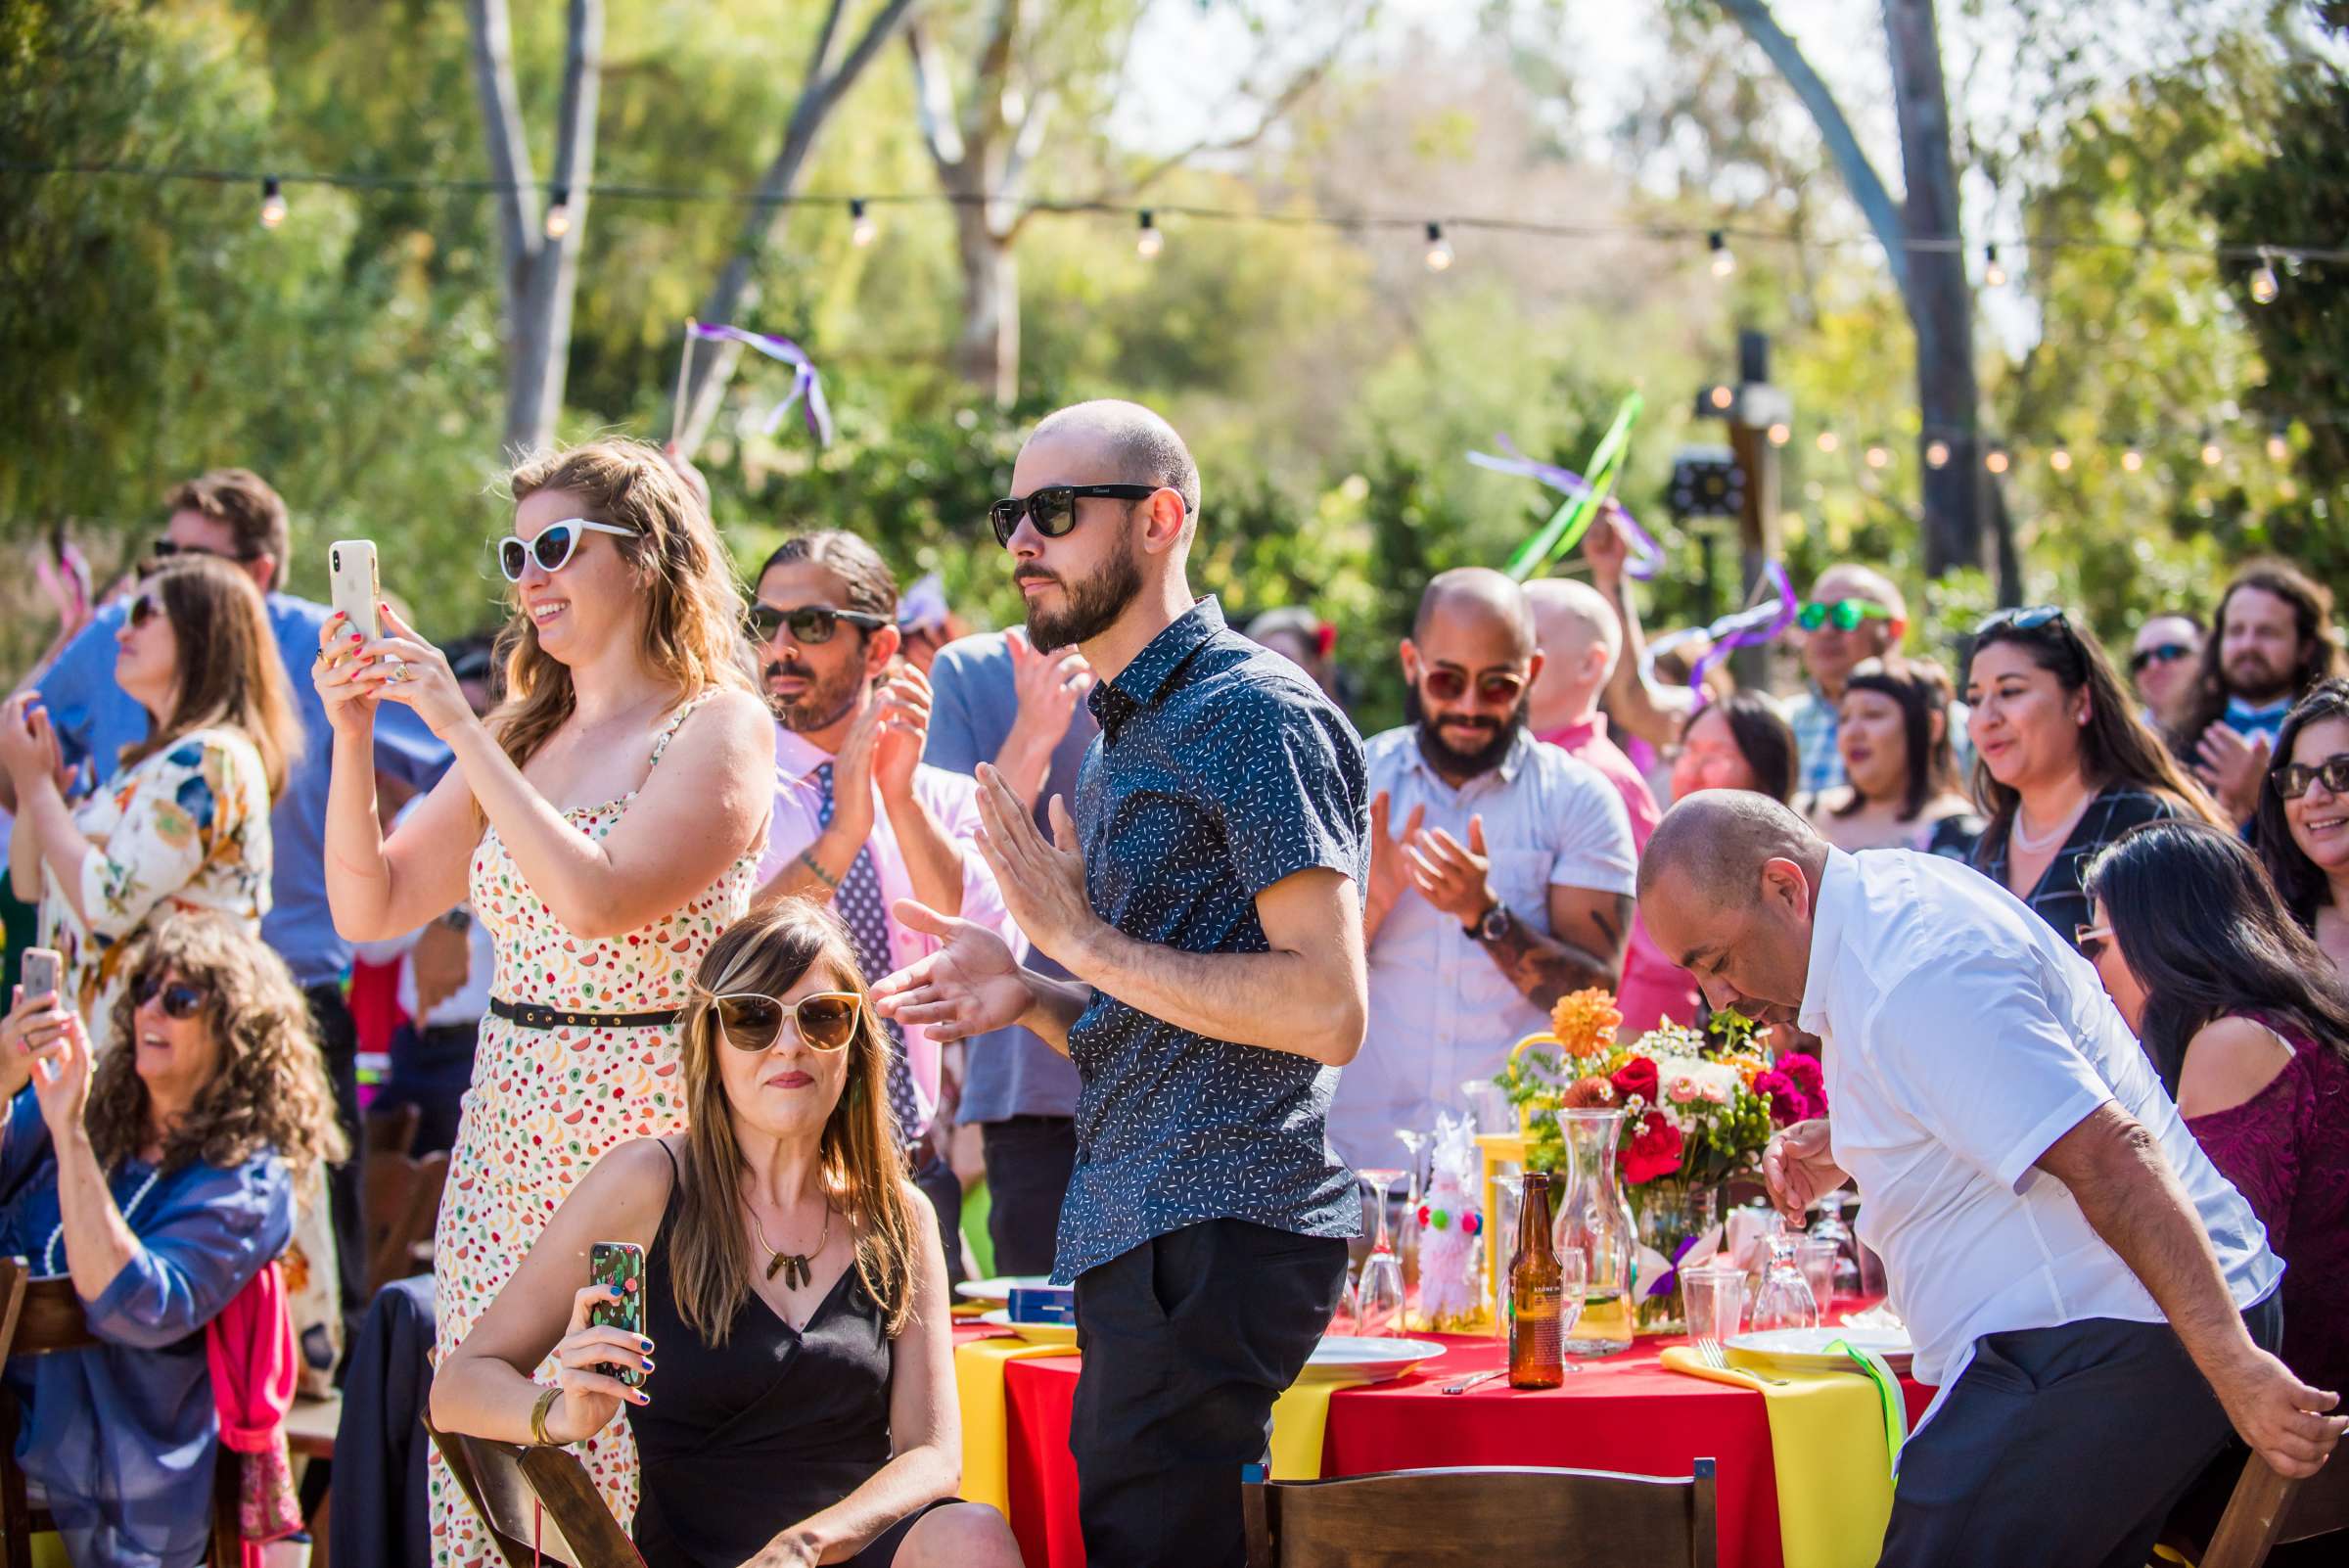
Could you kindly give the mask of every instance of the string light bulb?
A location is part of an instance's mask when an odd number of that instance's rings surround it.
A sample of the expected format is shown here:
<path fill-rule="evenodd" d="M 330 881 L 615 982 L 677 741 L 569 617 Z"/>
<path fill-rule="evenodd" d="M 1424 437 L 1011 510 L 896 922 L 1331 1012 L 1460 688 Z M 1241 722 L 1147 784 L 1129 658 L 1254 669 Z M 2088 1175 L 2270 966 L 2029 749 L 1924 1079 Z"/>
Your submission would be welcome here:
<path fill-rule="evenodd" d="M 1145 208 L 1138 213 L 1137 224 L 1136 252 L 1142 258 L 1149 259 L 1157 257 L 1164 249 L 1164 236 L 1155 224 L 1153 211 Z"/>
<path fill-rule="evenodd" d="M 2004 448 L 1993 445 L 1985 455 L 1984 464 L 1987 471 L 1994 475 L 2003 475 L 2006 473 L 2010 465 L 2008 454 Z"/>
<path fill-rule="evenodd" d="M 2279 425 L 2273 429 L 2266 439 L 2265 447 L 2268 457 L 2275 462 L 2283 462 L 2289 455 L 2289 443 L 2285 427 Z"/>
<path fill-rule="evenodd" d="M 1839 438 L 1833 430 L 1826 430 L 1819 433 L 1816 438 L 1817 447 L 1822 453 L 1833 453 L 1839 447 Z"/>
<path fill-rule="evenodd" d="M 1726 384 L 1713 386 L 1708 392 L 1708 401 L 1713 408 L 1725 412 L 1730 408 L 1734 399 L 1733 390 Z"/>
<path fill-rule="evenodd" d="M 1994 243 L 1985 246 L 1985 264 L 1983 280 L 1986 287 L 1995 289 L 2004 287 L 2007 281 L 2007 273 L 1999 260 L 1998 248 Z"/>
<path fill-rule="evenodd" d="M 2141 452 L 2133 446 L 2123 451 L 2121 462 L 2124 471 L 2135 473 L 2142 469 L 2143 460 Z"/>
<path fill-rule="evenodd" d="M 1445 238 L 1440 222 L 1429 221 L 1425 225 L 1425 234 L 1427 245 L 1424 260 L 1427 267 L 1431 272 L 1442 272 L 1451 266 L 1454 258 L 1453 253 L 1449 241 Z"/>
<path fill-rule="evenodd" d="M 869 247 L 879 235 L 877 221 L 870 215 L 864 199 L 856 198 L 850 201 L 850 214 L 852 222 L 852 243 L 859 249 Z"/>
<path fill-rule="evenodd" d="M 272 175 L 264 178 L 262 199 L 258 214 L 258 221 L 263 228 L 274 230 L 286 219 L 288 208 L 279 177 Z"/>
<path fill-rule="evenodd" d="M 1727 278 L 1733 272 L 1736 263 L 1723 231 L 1715 230 L 1709 233 L 1707 242 L 1710 254 L 1710 270 L 1716 278 Z"/>
<path fill-rule="evenodd" d="M 2253 301 L 2263 306 L 2274 302 L 2280 294 L 2280 280 L 2274 268 L 2271 254 L 2263 248 L 2259 254 L 2259 265 L 2252 273 L 2249 282 L 2249 293 Z"/>
<path fill-rule="evenodd" d="M 1767 438 L 1772 445 L 1783 447 L 1791 438 L 1790 427 L 1784 423 L 1774 423 L 1768 428 Z"/>
<path fill-rule="evenodd" d="M 1865 448 L 1865 461 L 1870 469 L 1881 470 L 1889 465 L 1891 458 L 1890 450 L 1880 443 L 1871 443 Z"/>
<path fill-rule="evenodd" d="M 2058 474 L 2068 473 L 2073 465 L 2073 459 L 2067 448 L 2058 445 L 2050 453 L 2049 460 L 2050 467 Z"/>
<path fill-rule="evenodd" d="M 2224 455 L 2223 450 L 2212 437 L 2206 433 L 2199 451 L 2200 461 L 2207 467 L 2217 467 L 2221 462 Z"/>
<path fill-rule="evenodd" d="M 1947 466 L 1951 457 L 1951 448 L 1947 442 L 1937 438 L 1927 444 L 1925 451 L 1925 459 L 1930 468 L 1939 470 Z"/>
<path fill-rule="evenodd" d="M 568 187 L 557 186 L 552 188 L 543 222 L 543 232 L 548 241 L 560 241 L 572 231 L 572 219 L 568 205 Z"/>

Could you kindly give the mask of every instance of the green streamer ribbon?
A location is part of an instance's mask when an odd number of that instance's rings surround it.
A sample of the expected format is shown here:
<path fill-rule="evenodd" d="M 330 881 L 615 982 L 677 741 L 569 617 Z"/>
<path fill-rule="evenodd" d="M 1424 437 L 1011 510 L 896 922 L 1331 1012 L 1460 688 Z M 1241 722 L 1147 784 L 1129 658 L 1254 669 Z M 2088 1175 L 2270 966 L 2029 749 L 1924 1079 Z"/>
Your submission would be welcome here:
<path fill-rule="evenodd" d="M 1634 425 L 1643 407 L 1643 397 L 1635 392 L 1627 395 L 1583 471 L 1589 486 L 1583 493 L 1565 498 L 1544 525 L 1514 553 L 1505 570 L 1512 579 L 1523 582 L 1552 561 L 1570 552 L 1582 539 L 1609 496 Z"/>

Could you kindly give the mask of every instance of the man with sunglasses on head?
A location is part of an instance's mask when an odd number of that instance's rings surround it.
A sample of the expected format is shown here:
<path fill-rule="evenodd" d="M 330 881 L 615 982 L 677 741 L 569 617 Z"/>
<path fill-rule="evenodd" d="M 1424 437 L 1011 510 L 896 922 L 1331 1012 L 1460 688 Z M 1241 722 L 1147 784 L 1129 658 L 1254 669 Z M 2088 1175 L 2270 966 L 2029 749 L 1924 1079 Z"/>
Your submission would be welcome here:
<path fill-rule="evenodd" d="M 1636 858 L 1625 801 L 1598 771 L 1528 732 L 1530 693 L 1543 667 L 1532 606 L 1523 587 L 1496 571 L 1465 568 L 1436 576 L 1423 593 L 1411 636 L 1401 645 L 1408 722 L 1364 745 L 1371 789 L 1371 869 L 1364 922 L 1371 1020 L 1361 1052 L 1342 1077 L 1329 1122 L 1338 1152 L 1358 1167 L 1390 1166 L 1401 1149 L 1397 1130 L 1427 1131 L 1440 1112 L 1466 1114 L 1465 1081 L 1491 1079 L 1515 1041 L 1546 1030 L 1550 1007 L 1563 995 L 1586 987 L 1617 989 L 1633 909 Z"/>
<path fill-rule="evenodd" d="M 868 983 L 928 953 L 937 944 L 891 915 L 896 900 L 912 899 L 1017 940 L 990 871 L 972 846 L 980 823 L 974 780 L 922 762 L 932 707 L 930 683 L 902 659 L 896 578 L 870 543 L 835 530 L 788 538 L 761 569 L 750 620 L 777 727 L 778 793 L 760 877 L 760 902 L 792 895 L 829 903 L 848 926 Z M 917 1181 L 938 1213 L 951 1278 L 961 1279 L 961 1187 L 945 1155 L 947 1067 L 939 1040 L 921 1027 L 891 1022 L 890 1106 Z"/>
<path fill-rule="evenodd" d="M 176 485 L 165 496 L 166 528 L 147 552 L 154 561 L 187 553 L 219 556 L 241 567 L 259 587 L 308 744 L 289 761 L 288 778 L 270 812 L 274 856 L 270 906 L 262 922 L 262 938 L 289 963 L 309 1003 L 345 1133 L 358 1149 L 356 1032 L 342 987 L 353 949 L 335 930 L 324 890 L 324 836 L 332 734 L 310 674 L 329 607 L 279 591 L 292 560 L 288 508 L 274 487 L 247 469 L 217 469 Z M 111 770 L 120 750 L 148 735 L 147 712 L 115 682 L 116 639 L 131 600 L 127 598 L 102 609 L 37 683 L 65 762 L 75 769 L 94 758 L 101 772 Z M 428 791 L 450 761 L 449 752 L 410 709 L 388 703 L 376 722 L 374 746 L 377 771 L 404 793 Z M 355 1158 L 329 1172 L 330 1208 L 337 1239 L 343 1307 L 350 1344 L 365 1309 L 365 1249 L 359 1203 L 359 1161 Z M 13 785 L 0 773 L 0 805 L 15 809 Z"/>
<path fill-rule="evenodd" d="M 1360 892 L 1369 878 L 1367 783 L 1359 741 L 1345 717 L 1301 669 L 1230 629 L 1214 599 L 1194 600 L 1185 569 L 1201 507 L 1198 471 L 1180 438 L 1157 414 L 1128 402 L 1101 401 L 1062 409 L 1037 425 L 1015 463 L 1011 495 L 991 510 L 1039 650 L 1080 646 L 1098 680 L 1086 699 L 1103 731 L 1085 761 L 1075 802 L 1049 805 L 1049 835 L 993 767 L 982 768 L 983 849 L 1026 936 L 1077 978 L 1059 981 L 1026 970 L 990 933 L 913 904 L 899 914 L 945 940 L 942 951 L 882 983 L 881 1012 L 959 1038 L 1019 1023 L 1071 1055 L 1080 1073 L 1076 1167 L 1062 1217 L 1055 1278 L 1074 1281 L 1082 1364 L 1070 1433 L 1087 1558 L 1125 1568 L 1236 1568 L 1244 1559 L 1241 1467 L 1265 1460 L 1272 1407 L 1329 1325 L 1362 1212 L 1353 1174 L 1330 1152 L 1324 1125 L 1338 1071 L 1362 1044 L 1366 1008 Z"/>

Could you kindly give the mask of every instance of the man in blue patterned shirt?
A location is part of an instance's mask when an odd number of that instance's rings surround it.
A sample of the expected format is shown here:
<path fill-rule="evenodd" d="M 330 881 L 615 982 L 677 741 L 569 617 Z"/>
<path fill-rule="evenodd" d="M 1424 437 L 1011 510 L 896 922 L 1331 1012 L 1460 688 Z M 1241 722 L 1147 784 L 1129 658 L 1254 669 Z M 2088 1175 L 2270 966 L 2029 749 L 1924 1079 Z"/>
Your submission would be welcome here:
<path fill-rule="evenodd" d="M 1076 978 L 1056 981 L 1021 967 L 992 933 L 902 903 L 899 918 L 944 939 L 942 950 L 875 987 L 882 1012 L 949 1038 L 1018 1023 L 1068 1051 L 1079 1069 L 1078 1156 L 1059 1230 L 1056 1278 L 1075 1280 L 1082 1365 L 1071 1431 L 1087 1559 L 1120 1566 L 1238 1564 L 1245 1560 L 1239 1472 L 1266 1455 L 1271 1408 L 1330 1323 L 1362 1210 L 1353 1176 L 1329 1150 L 1324 1126 L 1339 1068 L 1360 1048 L 1367 1011 L 1360 892 L 1367 878 L 1368 791 L 1361 744 L 1347 719 L 1295 666 L 1231 631 L 1214 600 L 1192 601 L 1184 567 L 1199 512 L 1198 472 L 1176 433 L 1146 408 L 1107 400 L 1060 410 L 1036 429 L 1014 467 L 1014 495 L 992 509 L 1039 650 L 1079 645 L 1100 679 L 1087 700 L 1103 730 L 1082 770 L 1075 811 L 1054 800 L 1048 839 L 992 767 L 982 767 L 983 849 L 1021 929 Z"/>

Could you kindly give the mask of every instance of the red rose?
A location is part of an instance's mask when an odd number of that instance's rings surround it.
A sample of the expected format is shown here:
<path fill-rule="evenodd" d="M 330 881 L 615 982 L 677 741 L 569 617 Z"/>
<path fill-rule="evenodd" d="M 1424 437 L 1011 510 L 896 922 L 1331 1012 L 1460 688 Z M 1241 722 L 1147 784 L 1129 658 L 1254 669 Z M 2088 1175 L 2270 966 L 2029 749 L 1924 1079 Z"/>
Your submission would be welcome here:
<path fill-rule="evenodd" d="M 1683 1143 L 1682 1135 L 1660 1111 L 1649 1111 L 1645 1117 L 1638 1131 L 1621 1152 L 1619 1158 L 1625 1179 L 1635 1185 L 1677 1173 L 1681 1168 Z"/>
<path fill-rule="evenodd" d="M 1781 1070 L 1773 1069 L 1757 1074 L 1751 1086 L 1755 1093 L 1764 1097 L 1770 1105 L 1773 1124 L 1782 1127 L 1807 1119 L 1813 1114 L 1810 1100 L 1789 1075 Z"/>
<path fill-rule="evenodd" d="M 1826 1115 L 1826 1099 L 1823 1087 L 1823 1073 L 1821 1065 L 1816 1057 L 1803 1053 L 1790 1053 L 1777 1057 L 1775 1066 L 1801 1093 L 1811 1109 L 1809 1114 L 1814 1116 Z"/>
<path fill-rule="evenodd" d="M 1634 1056 L 1612 1075 L 1611 1082 L 1618 1095 L 1626 1101 L 1636 1095 L 1650 1106 L 1657 1103 L 1659 1095 L 1659 1072 L 1654 1060 L 1643 1056 Z"/>

